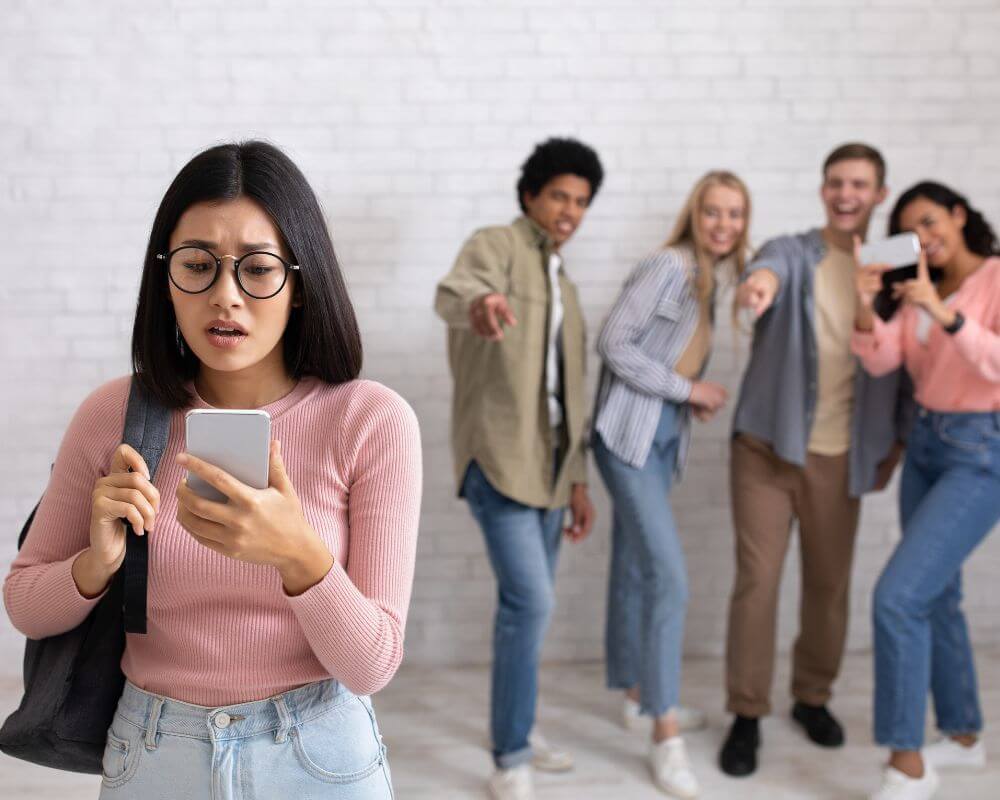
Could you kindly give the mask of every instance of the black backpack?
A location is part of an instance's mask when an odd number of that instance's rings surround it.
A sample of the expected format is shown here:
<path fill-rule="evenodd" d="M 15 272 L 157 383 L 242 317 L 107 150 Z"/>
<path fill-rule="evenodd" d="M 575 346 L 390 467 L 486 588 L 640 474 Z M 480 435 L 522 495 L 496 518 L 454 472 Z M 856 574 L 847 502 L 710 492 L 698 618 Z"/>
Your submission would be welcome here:
<path fill-rule="evenodd" d="M 11 714 L 0 729 L 0 749 L 7 755 L 45 766 L 84 773 L 100 774 L 107 733 L 125 684 L 120 665 L 125 645 L 125 633 L 146 633 L 147 537 L 138 535 L 127 525 L 126 555 L 107 592 L 78 627 L 60 635 L 26 642 L 23 667 L 24 694 L 18 709 Z M 133 376 L 126 413 L 123 441 L 138 450 L 154 477 L 168 438 L 170 412 L 144 392 Z M 17 548 L 21 548 L 37 509 L 37 504 L 21 531 Z"/>

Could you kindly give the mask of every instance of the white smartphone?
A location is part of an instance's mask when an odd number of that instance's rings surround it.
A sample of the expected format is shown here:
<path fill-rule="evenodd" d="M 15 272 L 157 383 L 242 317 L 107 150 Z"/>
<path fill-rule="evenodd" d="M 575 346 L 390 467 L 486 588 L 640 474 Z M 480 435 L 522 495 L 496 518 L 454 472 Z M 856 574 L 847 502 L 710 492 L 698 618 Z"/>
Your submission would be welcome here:
<path fill-rule="evenodd" d="M 267 488 L 270 438 L 270 415 L 264 410 L 195 409 L 186 413 L 186 452 L 223 470 L 250 487 L 261 489 Z M 226 496 L 197 476 L 188 472 L 188 485 L 197 495 L 219 502 L 229 502 Z"/>
<path fill-rule="evenodd" d="M 920 251 L 920 245 L 918 236 L 911 232 L 907 232 L 894 235 L 885 239 L 864 244 L 860 250 L 861 267 L 868 264 L 884 264 L 895 268 L 913 265 L 917 263 Z"/>

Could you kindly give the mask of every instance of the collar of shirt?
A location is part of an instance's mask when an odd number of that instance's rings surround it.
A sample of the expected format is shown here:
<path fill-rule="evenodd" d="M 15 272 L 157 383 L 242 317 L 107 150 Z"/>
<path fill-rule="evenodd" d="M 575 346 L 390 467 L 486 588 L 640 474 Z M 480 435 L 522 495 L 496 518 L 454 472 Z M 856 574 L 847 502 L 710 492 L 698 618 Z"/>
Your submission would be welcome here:
<path fill-rule="evenodd" d="M 527 241 L 540 250 L 546 258 L 546 264 L 548 261 L 548 256 L 555 252 L 555 246 L 549 234 L 536 222 L 525 214 L 512 222 L 513 228 Z"/>

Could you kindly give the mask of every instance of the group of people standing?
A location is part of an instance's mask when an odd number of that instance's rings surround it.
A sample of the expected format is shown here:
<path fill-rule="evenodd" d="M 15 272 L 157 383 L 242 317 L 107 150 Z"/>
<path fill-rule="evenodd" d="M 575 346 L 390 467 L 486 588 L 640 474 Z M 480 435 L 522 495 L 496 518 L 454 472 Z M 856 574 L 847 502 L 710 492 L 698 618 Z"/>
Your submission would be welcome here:
<path fill-rule="evenodd" d="M 696 797 L 699 790 L 681 732 L 704 724 L 704 714 L 679 704 L 688 575 L 668 493 L 683 471 L 694 420 L 708 421 L 729 402 L 725 387 L 703 378 L 712 347 L 717 286 L 733 284 L 736 305 L 754 316 L 752 347 L 733 415 L 729 474 L 737 572 L 729 606 L 726 669 L 727 710 L 735 716 L 718 758 L 724 773 L 746 776 L 757 770 L 761 718 L 770 713 L 779 582 L 793 524 L 798 524 L 802 569 L 800 628 L 793 655 L 792 716 L 812 741 L 827 748 L 844 744 L 844 730 L 828 708 L 847 634 L 849 585 L 861 496 L 885 488 L 905 452 L 900 489 L 901 539 L 881 576 L 874 595 L 875 739 L 892 752 L 873 800 L 931 798 L 940 783 L 936 767 L 981 765 L 985 759 L 972 650 L 961 606 L 961 566 L 1000 518 L 1000 243 L 988 223 L 963 196 L 938 183 L 922 182 L 900 195 L 890 215 L 890 234 L 912 231 L 922 247 L 915 277 L 888 286 L 899 309 L 886 321 L 872 310 L 890 265 L 859 263 L 873 210 L 887 198 L 885 161 L 877 149 L 857 142 L 837 147 L 823 163 L 820 196 L 827 216 L 823 227 L 770 240 L 750 258 L 751 197 L 746 185 L 732 172 L 712 171 L 696 183 L 668 239 L 632 269 L 596 340 L 602 368 L 594 405 L 584 395 L 585 333 L 577 292 L 560 252 L 582 221 L 604 178 L 595 151 L 573 139 L 551 139 L 538 145 L 523 165 L 516 192 L 523 214 L 511 225 L 480 229 L 465 243 L 451 271 L 437 286 L 435 309 L 448 325 L 448 351 L 454 382 L 452 433 L 457 487 L 482 529 L 498 588 L 491 687 L 491 731 L 496 769 L 487 786 L 496 800 L 529 800 L 534 797 L 532 768 L 556 771 L 572 768 L 572 757 L 547 741 L 535 727 L 539 653 L 553 607 L 555 566 L 561 537 L 582 540 L 595 522 L 587 487 L 587 453 L 590 449 L 613 503 L 606 639 L 607 686 L 623 692 L 623 723 L 651 726 L 650 767 L 654 783 L 673 797 Z M 923 747 L 927 690 L 933 695 L 941 741 Z"/>
<path fill-rule="evenodd" d="M 733 417 L 731 488 L 737 567 L 730 607 L 727 664 L 728 710 L 735 716 L 718 760 L 731 776 L 756 771 L 760 718 L 769 713 L 779 577 L 794 520 L 798 521 L 802 559 L 801 629 L 794 651 L 793 717 L 819 746 L 839 746 L 844 732 L 827 707 L 845 643 L 849 578 L 861 495 L 885 486 L 905 449 L 899 500 L 903 535 L 874 591 L 875 738 L 892 753 L 875 800 L 930 798 L 938 786 L 937 765 L 982 765 L 981 718 L 971 644 L 961 608 L 961 566 L 1000 517 L 1000 242 L 966 198 L 937 183 L 920 183 L 898 198 L 889 232 L 913 231 L 922 251 L 913 278 L 892 285 L 899 309 L 885 320 L 873 311 L 888 265 L 857 263 L 872 212 L 886 197 L 884 161 L 875 149 L 858 143 L 838 147 L 822 165 L 823 228 L 768 241 L 749 262 L 750 194 L 738 176 L 712 171 L 696 184 L 669 239 L 631 272 L 596 341 L 603 366 L 595 405 L 585 398 L 585 319 L 561 254 L 600 189 L 604 171 L 594 150 L 572 139 L 540 143 L 523 166 L 516 193 L 523 213 L 512 225 L 481 229 L 469 239 L 437 291 L 436 310 L 448 324 L 454 400 L 452 427 L 457 485 L 482 529 L 497 583 L 491 718 L 495 800 L 532 800 L 532 769 L 567 770 L 574 760 L 535 729 L 539 655 L 554 603 L 554 577 L 560 540 L 586 538 L 595 520 L 586 482 L 590 449 L 613 502 L 607 646 L 608 686 L 622 692 L 623 723 L 651 727 L 650 764 L 655 784 L 678 798 L 699 793 L 680 731 L 704 724 L 704 714 L 679 705 L 688 576 L 668 494 L 684 467 L 692 425 L 715 416 L 728 402 L 726 389 L 703 378 L 712 345 L 717 285 L 734 282 L 736 303 L 754 313 L 753 346 Z M 389 682 L 400 664 L 414 568 L 422 486 L 422 461 L 417 416 L 398 394 L 360 376 L 363 349 L 354 311 L 318 200 L 298 166 L 272 144 L 252 141 L 215 146 L 193 157 L 172 180 L 153 218 L 136 305 L 130 376 L 107 382 L 83 401 L 66 431 L 46 490 L 3 585 L 4 604 L 14 627 L 33 640 L 55 637 L 84 625 L 121 575 L 129 526 L 149 543 L 146 627 L 124 636 L 124 688 L 107 734 L 101 767 L 103 800 L 205 797 L 393 798 L 391 774 L 370 696 Z M 194 409 L 263 409 L 271 416 L 267 487 L 253 487 L 187 451 L 184 416 Z M 163 412 L 162 457 L 154 467 L 121 439 L 133 392 Z M 928 689 L 943 739 L 922 748 Z M 214 487 L 227 502 L 199 496 L 187 482 L 191 474 Z"/>

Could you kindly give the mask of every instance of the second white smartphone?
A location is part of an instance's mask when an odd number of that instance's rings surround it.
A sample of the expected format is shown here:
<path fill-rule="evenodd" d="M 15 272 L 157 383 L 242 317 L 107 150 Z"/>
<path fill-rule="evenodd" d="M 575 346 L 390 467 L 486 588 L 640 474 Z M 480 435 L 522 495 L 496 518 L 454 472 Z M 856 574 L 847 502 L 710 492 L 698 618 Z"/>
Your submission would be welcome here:
<path fill-rule="evenodd" d="M 860 266 L 871 264 L 883 264 L 895 268 L 913 265 L 917 264 L 920 251 L 920 245 L 918 236 L 911 232 L 907 232 L 894 235 L 885 239 L 864 244 L 860 249 Z"/>
<path fill-rule="evenodd" d="M 223 470 L 251 488 L 267 489 L 270 439 L 270 415 L 264 410 L 195 409 L 188 412 L 185 418 L 186 428 L 186 452 Z M 203 497 L 219 502 L 227 502 L 226 496 L 194 474 L 188 472 L 188 484 L 193 491 Z"/>

